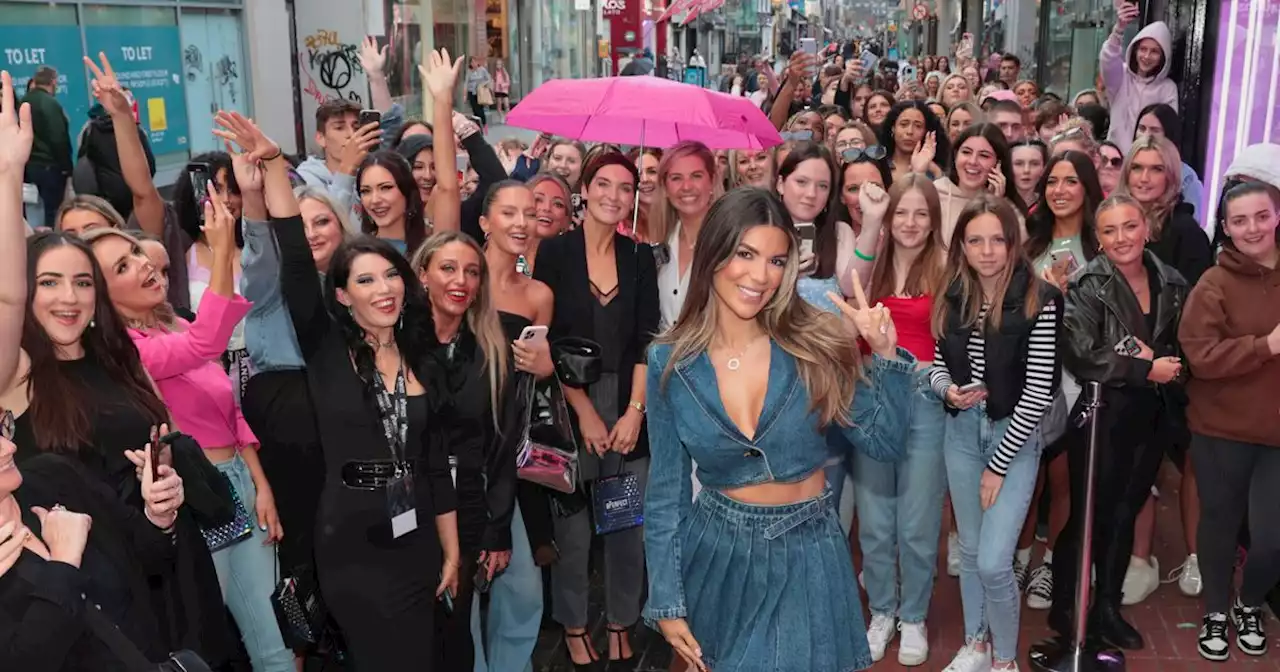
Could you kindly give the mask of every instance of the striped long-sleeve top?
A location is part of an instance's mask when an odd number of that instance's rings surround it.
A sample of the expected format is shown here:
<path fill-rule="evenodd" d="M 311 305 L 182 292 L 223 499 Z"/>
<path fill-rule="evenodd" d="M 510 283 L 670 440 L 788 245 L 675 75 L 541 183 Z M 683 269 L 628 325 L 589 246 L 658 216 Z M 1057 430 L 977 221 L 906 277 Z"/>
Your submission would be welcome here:
<path fill-rule="evenodd" d="M 1053 376 L 1061 364 L 1056 352 L 1058 302 L 1047 302 L 1040 310 L 1032 327 L 1029 339 L 1023 388 L 1000 444 L 987 465 L 992 472 L 1002 476 L 1006 474 L 1012 460 L 1038 426 L 1055 393 Z M 967 345 L 967 353 L 974 383 L 986 379 L 984 327 L 989 305 L 984 305 Z M 934 393 L 945 402 L 947 391 L 953 383 L 939 342 L 935 349 L 934 365 L 930 372 L 930 383 Z"/>

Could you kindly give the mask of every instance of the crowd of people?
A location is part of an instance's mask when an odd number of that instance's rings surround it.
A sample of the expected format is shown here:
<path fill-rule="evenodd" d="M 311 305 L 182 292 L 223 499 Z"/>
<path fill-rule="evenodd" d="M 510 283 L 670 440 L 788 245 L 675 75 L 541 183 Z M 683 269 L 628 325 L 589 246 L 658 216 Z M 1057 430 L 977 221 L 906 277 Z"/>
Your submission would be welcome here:
<path fill-rule="evenodd" d="M 964 642 L 947 671 L 1018 670 L 1020 608 L 1048 609 L 1051 628 L 1071 636 L 1080 532 L 1093 524 L 1096 583 L 1089 632 L 1126 650 L 1145 643 L 1120 610 L 1155 591 L 1153 486 L 1166 456 L 1179 470 L 1187 557 L 1178 587 L 1204 601 L 1199 655 L 1220 660 L 1266 652 L 1263 603 L 1280 576 L 1280 538 L 1266 518 L 1280 494 L 1280 302 L 1280 181 L 1271 144 L 1246 148 L 1231 164 L 1218 211 L 1206 213 L 1200 178 L 1181 158 L 1176 88 L 1168 79 L 1169 29 L 1154 22 L 1126 46 L 1121 37 L 1137 11 L 1126 6 L 1101 52 L 1101 86 L 1066 101 L 1039 92 L 1011 55 L 979 63 L 965 40 L 952 58 L 921 58 L 914 80 L 869 67 L 857 46 L 793 55 L 781 74 L 762 64 L 731 92 L 756 97 L 785 139 L 775 148 L 714 150 L 694 140 L 663 148 L 630 148 L 551 137 L 487 142 L 481 121 L 455 112 L 459 89 L 474 109 L 493 79 L 480 63 L 433 52 L 419 72 L 433 102 L 427 119 L 409 119 L 391 99 L 375 42 L 360 49 L 377 116 L 339 99 L 316 110 L 315 156 L 291 157 L 242 114 L 218 111 L 214 121 L 227 150 L 194 156 L 167 202 L 161 196 L 128 98 L 105 57 L 87 61 L 119 181 L 62 201 L 67 175 L 42 79 L 20 105 L 4 73 L 0 124 L 0 669 L 127 670 L 138 660 L 279 672 L 325 657 L 353 669 L 528 670 L 546 611 L 575 669 L 635 667 L 632 636 L 643 620 L 673 647 L 673 669 L 834 671 L 869 668 L 895 640 L 901 665 L 930 660 L 927 618 L 940 563 L 959 580 Z M 1102 383 L 1096 520 L 1084 521 L 1086 431 L 1072 422 L 1083 382 Z M 46 221 L 22 224 L 23 175 L 45 195 Z M 589 595 L 593 568 L 603 577 L 605 642 L 595 640 Z M 1030 557 L 1041 519 L 1047 522 L 1042 562 Z M 1239 590 L 1232 587 L 1239 547 L 1248 548 Z"/>

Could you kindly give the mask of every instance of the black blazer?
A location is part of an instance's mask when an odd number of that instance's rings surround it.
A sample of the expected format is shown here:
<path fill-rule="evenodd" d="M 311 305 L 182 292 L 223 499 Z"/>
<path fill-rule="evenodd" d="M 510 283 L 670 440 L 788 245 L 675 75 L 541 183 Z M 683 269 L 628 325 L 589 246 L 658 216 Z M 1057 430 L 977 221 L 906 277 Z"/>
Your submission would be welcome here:
<path fill-rule="evenodd" d="M 625 236 L 615 233 L 614 238 L 619 291 L 614 300 L 622 303 L 620 330 L 627 340 L 622 344 L 617 413 L 622 416 L 631 400 L 634 365 L 645 363 L 647 347 L 659 328 L 660 314 L 655 260 L 648 246 L 639 245 Z M 597 300 L 590 291 L 584 231 L 580 228 L 541 243 L 533 277 L 545 283 L 554 293 L 554 312 L 549 335 L 552 341 L 567 336 L 581 337 L 595 340 L 594 320 L 589 317 Z M 648 457 L 647 429 L 642 425 L 635 450 L 626 457 L 630 460 Z"/>
<path fill-rule="evenodd" d="M 59 502 L 71 510 L 92 516 L 93 522 L 81 568 L 45 560 L 25 550 L 15 566 L 0 577 L 0 669 L 29 672 L 82 671 L 126 671 L 126 667 L 86 625 L 82 614 L 95 602 L 150 661 L 163 660 L 168 651 L 152 606 L 148 580 L 171 571 L 176 551 L 170 539 L 152 525 L 139 510 L 118 501 L 111 489 L 79 464 L 61 456 L 46 454 L 26 460 L 21 468 L 25 480 L 16 494 L 23 511 L 23 522 L 36 531 L 40 528 L 30 506 L 50 508 Z"/>

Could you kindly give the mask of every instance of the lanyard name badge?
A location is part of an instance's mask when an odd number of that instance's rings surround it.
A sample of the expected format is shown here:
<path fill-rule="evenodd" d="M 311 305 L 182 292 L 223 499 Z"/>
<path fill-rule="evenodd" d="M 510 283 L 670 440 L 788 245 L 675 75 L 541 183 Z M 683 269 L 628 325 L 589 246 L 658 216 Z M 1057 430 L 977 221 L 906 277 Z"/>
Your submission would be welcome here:
<path fill-rule="evenodd" d="M 376 397 L 381 414 L 384 432 L 392 454 L 395 473 L 386 485 L 387 504 L 393 538 L 398 538 L 415 530 L 418 526 L 415 503 L 413 477 L 405 456 L 408 427 L 408 415 L 405 372 L 402 361 L 394 386 L 394 399 L 380 383 Z"/>

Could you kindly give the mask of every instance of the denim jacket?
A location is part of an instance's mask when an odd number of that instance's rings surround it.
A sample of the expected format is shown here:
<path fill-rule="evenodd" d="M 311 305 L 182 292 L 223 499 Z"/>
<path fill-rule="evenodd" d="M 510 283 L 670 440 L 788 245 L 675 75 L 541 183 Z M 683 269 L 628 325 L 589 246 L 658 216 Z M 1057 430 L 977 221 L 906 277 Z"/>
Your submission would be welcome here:
<path fill-rule="evenodd" d="M 901 457 L 911 419 L 915 358 L 900 348 L 897 361 L 876 357 L 866 371 L 870 384 L 858 383 L 848 428 L 832 424 L 826 431 L 820 429 L 793 357 L 773 342 L 766 397 L 754 439 L 746 438 L 725 412 L 719 394 L 715 371 L 706 352 L 677 363 L 664 388 L 661 378 L 671 354 L 671 345 L 652 345 L 648 355 L 647 414 L 651 453 L 650 473 L 645 500 L 645 546 L 650 585 L 644 616 L 647 621 L 686 617 L 679 528 L 692 509 L 691 460 L 697 463 L 697 475 L 702 487 L 723 490 L 769 482 L 797 482 L 823 466 L 829 455 L 827 433 L 840 433 L 852 447 L 877 460 L 894 461 Z"/>
<path fill-rule="evenodd" d="M 290 315 L 284 302 L 280 284 L 281 261 L 276 239 L 269 222 L 252 220 L 243 218 L 244 247 L 242 252 L 240 294 L 254 304 L 245 318 L 245 342 L 254 372 L 304 369 L 305 365 Z"/>

